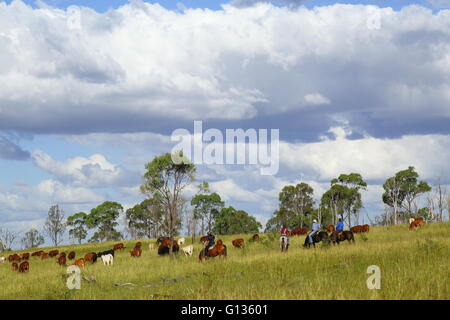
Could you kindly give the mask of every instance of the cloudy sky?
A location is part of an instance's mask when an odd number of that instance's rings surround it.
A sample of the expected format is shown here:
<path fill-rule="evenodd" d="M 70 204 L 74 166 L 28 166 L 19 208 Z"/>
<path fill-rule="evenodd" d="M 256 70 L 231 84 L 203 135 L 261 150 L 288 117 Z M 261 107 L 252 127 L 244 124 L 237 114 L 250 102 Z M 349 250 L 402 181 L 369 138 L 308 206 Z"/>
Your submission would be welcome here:
<path fill-rule="evenodd" d="M 193 131 L 193 120 L 202 120 L 204 128 L 280 129 L 280 170 L 276 176 L 262 176 L 257 165 L 199 166 L 198 180 L 206 180 L 229 204 L 246 210 L 264 224 L 277 206 L 278 193 L 284 185 L 306 181 L 314 187 L 318 199 L 329 186 L 329 181 L 341 173 L 360 172 L 369 183 L 363 215 L 373 217 L 382 212 L 381 183 L 397 171 L 414 165 L 423 179 L 433 183 L 438 179 L 450 185 L 450 0 L 395 1 L 259 1 L 255 0 L 209 1 L 121 1 L 50 0 L 44 1 L 0 1 L 0 226 L 19 231 L 42 227 L 48 208 L 58 203 L 68 215 L 90 209 L 107 200 L 120 202 L 127 208 L 143 200 L 139 190 L 145 162 L 175 146 L 170 137 L 174 129 L 183 128 Z"/>

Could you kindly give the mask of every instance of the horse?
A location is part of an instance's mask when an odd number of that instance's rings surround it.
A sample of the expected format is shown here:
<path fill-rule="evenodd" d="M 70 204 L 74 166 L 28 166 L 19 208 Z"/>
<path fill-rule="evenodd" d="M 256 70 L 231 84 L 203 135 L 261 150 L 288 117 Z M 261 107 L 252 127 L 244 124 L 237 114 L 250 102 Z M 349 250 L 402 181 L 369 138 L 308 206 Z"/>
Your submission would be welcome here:
<path fill-rule="evenodd" d="M 350 242 L 351 240 L 354 244 L 355 242 L 354 236 L 353 232 L 349 231 L 333 231 L 330 236 L 330 240 L 333 242 L 334 246 L 335 244 L 346 240 Z"/>
<path fill-rule="evenodd" d="M 216 256 L 222 257 L 226 257 L 227 255 L 227 249 L 226 244 L 225 246 L 220 238 L 212 249 L 208 249 L 206 257 L 205 255 L 205 251 L 203 248 L 200 252 L 199 257 L 200 262 L 204 262 L 206 258 L 211 257 L 218 257 Z"/>
<path fill-rule="evenodd" d="M 280 246 L 281 252 L 286 252 L 288 251 L 289 243 L 289 238 L 287 236 L 283 235 L 280 238 Z"/>
<path fill-rule="evenodd" d="M 315 248 L 315 243 L 317 243 L 326 239 L 328 239 L 328 233 L 324 231 L 320 231 L 318 232 L 312 236 L 313 243 L 312 243 Z M 309 234 L 308 234 L 305 239 L 305 241 L 303 247 L 305 248 L 309 248 L 311 245 L 311 243 L 309 243 Z"/>

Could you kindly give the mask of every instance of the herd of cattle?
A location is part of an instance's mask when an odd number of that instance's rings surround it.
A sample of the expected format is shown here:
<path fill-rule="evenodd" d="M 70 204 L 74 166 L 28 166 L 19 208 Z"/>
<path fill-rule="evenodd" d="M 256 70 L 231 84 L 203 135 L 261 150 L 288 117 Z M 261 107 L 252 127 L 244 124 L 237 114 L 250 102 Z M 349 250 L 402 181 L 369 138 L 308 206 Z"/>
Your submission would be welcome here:
<path fill-rule="evenodd" d="M 29 261 L 31 256 L 43 260 L 56 257 L 56 262 L 62 266 L 66 266 L 69 261 L 74 261 L 72 264 L 84 269 L 86 263 L 94 264 L 100 257 L 104 265 L 113 265 L 114 259 L 115 251 L 125 249 L 124 243 L 119 243 L 114 245 L 112 249 L 97 253 L 93 252 L 86 253 L 83 258 L 75 259 L 76 255 L 74 251 L 67 253 L 54 250 L 47 252 L 41 250 L 31 253 L 24 253 L 20 255 L 16 253 L 9 255 L 8 258 L 4 257 L 0 257 L 0 263 L 4 263 L 7 259 L 11 264 L 12 270 L 24 273 L 30 270 L 30 266 Z M 159 237 L 156 242 L 158 246 L 158 255 L 163 255 L 168 254 L 171 246 L 174 253 L 180 252 L 180 246 L 185 243 L 185 238 L 171 241 L 169 237 Z M 424 218 L 411 218 L 409 221 L 409 231 L 424 226 Z M 354 233 L 364 233 L 369 232 L 370 226 L 366 224 L 351 227 L 350 231 Z M 142 243 L 138 241 L 130 252 L 131 257 L 140 257 L 142 253 Z M 306 235 L 309 231 L 304 228 L 295 228 L 289 232 L 290 236 Z M 232 245 L 236 248 L 243 248 L 245 244 L 245 240 L 241 238 L 232 240 Z M 181 248 L 182 252 L 187 256 L 192 256 L 193 252 L 193 245 L 188 245 Z M 205 246 L 208 242 L 207 235 L 200 238 L 200 242 Z M 249 241 L 260 241 L 259 234 L 254 234 Z M 335 229 L 334 225 L 330 225 L 326 227 L 327 232 L 332 233 Z M 151 243 L 148 246 L 150 251 L 154 251 L 156 248 L 155 244 Z"/>

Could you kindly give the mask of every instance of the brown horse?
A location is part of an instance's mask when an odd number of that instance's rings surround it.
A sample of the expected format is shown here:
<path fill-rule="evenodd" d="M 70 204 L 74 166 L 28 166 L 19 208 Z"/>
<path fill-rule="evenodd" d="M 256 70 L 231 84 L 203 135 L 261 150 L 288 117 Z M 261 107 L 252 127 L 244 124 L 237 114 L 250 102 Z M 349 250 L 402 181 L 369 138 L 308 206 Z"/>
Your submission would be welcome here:
<path fill-rule="evenodd" d="M 331 235 L 330 234 L 330 239 L 333 243 L 335 246 L 335 244 L 346 240 L 350 242 L 351 240 L 354 244 L 355 242 L 354 236 L 353 232 L 349 231 L 333 231 Z"/>
<path fill-rule="evenodd" d="M 216 244 L 213 248 L 208 250 L 206 257 L 205 256 L 205 251 L 203 248 L 200 252 L 199 258 L 200 262 L 204 262 L 205 260 L 205 258 L 212 257 L 218 257 L 216 256 L 222 257 L 226 257 L 227 255 L 227 247 L 223 244 L 222 240 L 219 239 Z"/>

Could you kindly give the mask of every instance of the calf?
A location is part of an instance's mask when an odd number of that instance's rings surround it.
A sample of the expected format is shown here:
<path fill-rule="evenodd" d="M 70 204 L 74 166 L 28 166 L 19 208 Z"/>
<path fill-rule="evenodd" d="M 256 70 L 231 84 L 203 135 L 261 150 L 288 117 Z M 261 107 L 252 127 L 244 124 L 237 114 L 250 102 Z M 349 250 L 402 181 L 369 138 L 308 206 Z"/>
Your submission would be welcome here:
<path fill-rule="evenodd" d="M 252 240 L 255 241 L 259 241 L 260 238 L 258 234 L 254 234 L 252 237 Z"/>
<path fill-rule="evenodd" d="M 112 254 L 104 254 L 106 255 L 101 255 L 101 259 L 102 259 L 104 265 L 113 265 L 113 262 L 114 258 Z"/>
<path fill-rule="evenodd" d="M 54 257 L 58 255 L 59 253 L 59 251 L 57 250 L 51 250 L 49 253 L 49 257 Z"/>
<path fill-rule="evenodd" d="M 160 245 L 158 249 L 158 254 L 160 255 L 169 254 L 170 248 L 170 240 L 164 240 Z M 179 247 L 178 243 L 174 240 L 172 242 L 172 249 L 174 253 L 179 251 Z"/>
<path fill-rule="evenodd" d="M 177 243 L 179 244 L 177 245 L 183 245 L 185 242 L 185 238 L 182 238 L 178 239 Z"/>
<path fill-rule="evenodd" d="M 89 252 L 91 253 L 87 253 L 84 257 L 85 262 L 89 261 L 93 263 L 95 263 L 97 260 L 97 254 L 93 252 Z"/>
<path fill-rule="evenodd" d="M 65 266 L 66 264 L 66 256 L 64 255 L 60 255 L 57 260 L 57 263 L 61 266 Z"/>
<path fill-rule="evenodd" d="M 186 256 L 192 256 L 193 252 L 193 245 L 189 245 L 187 246 L 182 248 L 182 250 Z"/>
<path fill-rule="evenodd" d="M 41 256 L 44 251 L 41 250 L 39 251 L 34 252 L 30 255 L 33 256 Z"/>
<path fill-rule="evenodd" d="M 28 260 L 30 256 L 30 254 L 28 253 L 23 253 L 21 257 L 22 260 Z"/>
<path fill-rule="evenodd" d="M 11 267 L 13 271 L 17 271 L 19 268 L 19 267 L 18 263 L 14 262 L 11 264 Z"/>
<path fill-rule="evenodd" d="M 149 246 L 149 250 L 151 251 L 155 250 L 155 245 L 152 243 L 150 243 Z"/>
<path fill-rule="evenodd" d="M 75 265 L 79 267 L 80 268 L 84 268 L 85 262 L 84 258 L 79 258 L 81 259 L 77 259 L 74 263 L 73 265 Z"/>
<path fill-rule="evenodd" d="M 131 253 L 131 257 L 139 257 L 141 256 L 141 252 L 143 252 L 139 249 L 134 249 L 129 253 Z"/>
<path fill-rule="evenodd" d="M 244 247 L 244 239 L 240 238 L 238 239 L 236 239 L 232 241 L 233 246 L 237 248 L 241 248 Z"/>
<path fill-rule="evenodd" d="M 137 242 L 134 247 L 136 249 L 140 249 L 142 245 L 142 243 L 141 242 Z"/>
<path fill-rule="evenodd" d="M 5 257 L 0 257 L 0 262 L 3 263 L 7 260 L 6 259 Z"/>
<path fill-rule="evenodd" d="M 50 258 L 49 257 L 49 253 L 44 252 L 41 254 L 41 258 L 42 260 Z"/>
<path fill-rule="evenodd" d="M 76 252 L 72 251 L 68 254 L 68 259 L 71 260 L 75 259 L 76 254 L 74 253 Z"/>
<path fill-rule="evenodd" d="M 125 249 L 124 248 L 124 244 L 122 243 L 118 243 L 120 244 L 116 244 L 113 246 L 113 250 Z"/>
<path fill-rule="evenodd" d="M 22 273 L 30 271 L 29 270 L 29 262 L 25 261 L 26 262 L 22 262 L 19 266 L 19 272 L 23 272 Z"/>

